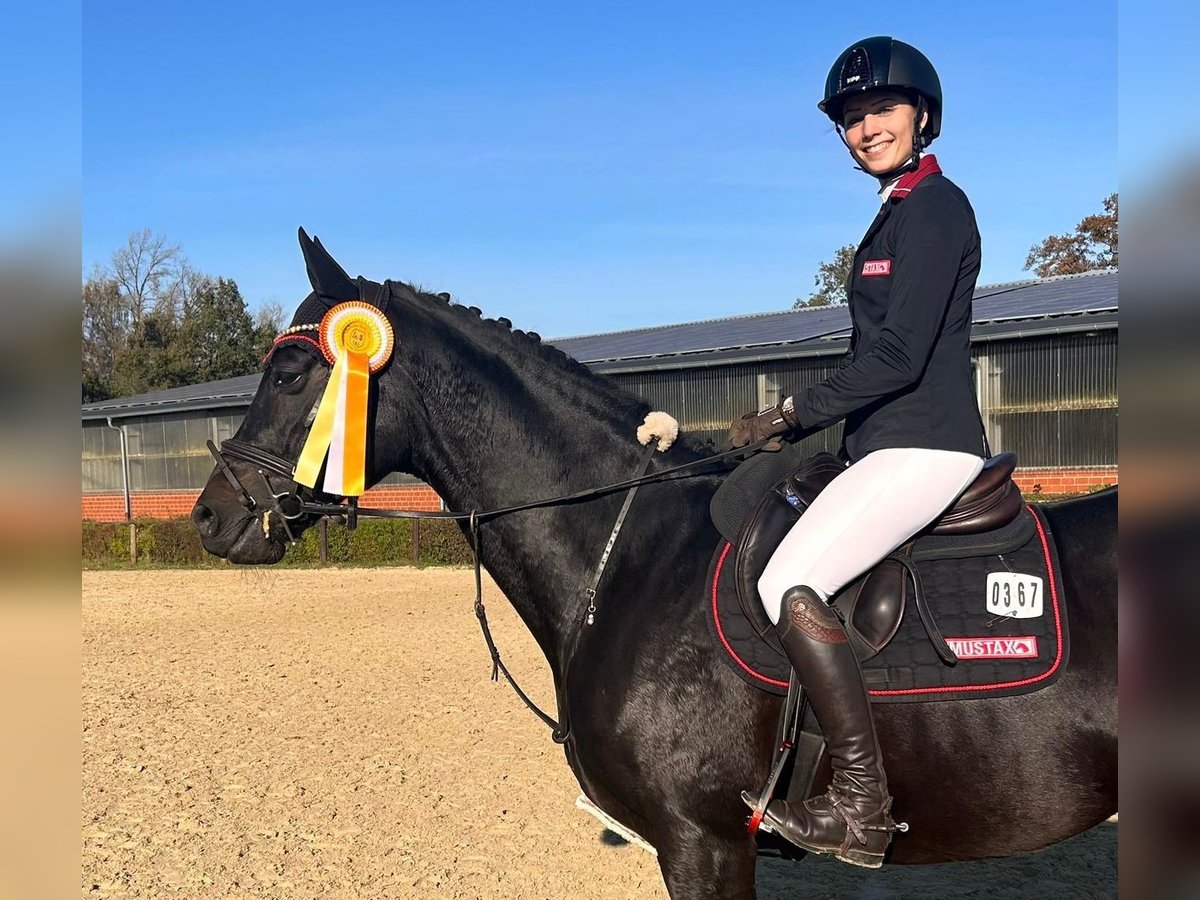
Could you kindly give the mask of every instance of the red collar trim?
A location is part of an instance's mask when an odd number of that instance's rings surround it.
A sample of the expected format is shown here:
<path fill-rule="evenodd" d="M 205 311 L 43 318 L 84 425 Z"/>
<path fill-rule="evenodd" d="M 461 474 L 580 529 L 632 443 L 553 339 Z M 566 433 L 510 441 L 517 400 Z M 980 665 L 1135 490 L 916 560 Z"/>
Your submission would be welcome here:
<path fill-rule="evenodd" d="M 917 184 L 929 176 L 935 174 L 941 174 L 942 171 L 934 155 L 928 153 L 920 159 L 917 169 L 904 174 L 898 179 L 889 196 L 889 200 L 900 200 L 907 196 Z"/>

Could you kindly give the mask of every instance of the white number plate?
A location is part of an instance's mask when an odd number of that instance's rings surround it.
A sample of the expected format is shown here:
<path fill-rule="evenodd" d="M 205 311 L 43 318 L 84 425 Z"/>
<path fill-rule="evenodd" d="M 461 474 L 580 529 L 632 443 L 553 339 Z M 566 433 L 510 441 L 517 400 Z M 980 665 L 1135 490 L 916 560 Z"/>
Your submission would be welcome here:
<path fill-rule="evenodd" d="M 987 609 L 990 614 L 1020 619 L 1040 617 L 1043 613 L 1043 579 L 1037 576 L 1025 575 L 1007 572 L 994 572 L 987 575 Z"/>

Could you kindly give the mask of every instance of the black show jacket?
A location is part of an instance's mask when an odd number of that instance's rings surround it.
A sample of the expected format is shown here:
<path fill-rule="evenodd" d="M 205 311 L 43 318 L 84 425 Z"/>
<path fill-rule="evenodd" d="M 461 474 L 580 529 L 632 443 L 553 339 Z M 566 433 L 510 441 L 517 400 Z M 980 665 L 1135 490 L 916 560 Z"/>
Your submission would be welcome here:
<path fill-rule="evenodd" d="M 876 449 L 902 447 L 945 449 L 987 456 L 982 422 L 975 393 L 969 346 L 973 294 L 981 261 L 980 238 L 972 208 L 963 192 L 941 173 L 933 156 L 924 156 L 917 171 L 902 176 L 859 245 L 847 289 L 853 327 L 849 353 L 834 375 L 794 395 L 795 416 L 802 430 L 816 430 L 846 419 L 841 455 L 853 462 Z"/>

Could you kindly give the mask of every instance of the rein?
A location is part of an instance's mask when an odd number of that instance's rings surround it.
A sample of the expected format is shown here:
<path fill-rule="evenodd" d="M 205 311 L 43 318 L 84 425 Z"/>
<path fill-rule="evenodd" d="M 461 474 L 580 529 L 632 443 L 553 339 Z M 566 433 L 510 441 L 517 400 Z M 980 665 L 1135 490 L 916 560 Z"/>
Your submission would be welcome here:
<path fill-rule="evenodd" d="M 252 444 L 231 438 L 223 441 L 220 449 L 210 440 L 205 443 L 219 469 L 237 493 L 242 506 L 253 512 L 262 505 L 233 472 L 226 457 L 251 464 L 266 485 L 268 496 L 264 520 L 274 513 L 280 517 L 290 542 L 296 542 L 289 523 L 308 515 L 345 518 L 346 528 L 356 528 L 358 518 L 439 519 L 467 520 L 472 547 L 475 585 L 474 607 L 493 664 L 491 679 L 497 682 L 500 672 L 525 705 L 552 730 L 552 739 L 557 743 L 565 743 L 571 735 L 565 702 L 558 702 L 561 724 L 538 707 L 520 687 L 503 663 L 489 628 L 482 596 L 481 552 L 481 524 L 485 521 L 518 512 L 594 499 L 621 490 L 628 491 L 593 576 L 584 594 L 587 600 L 569 637 L 569 651 L 564 659 L 560 698 L 564 695 L 567 677 L 585 625 L 590 626 L 595 622 L 597 590 L 612 551 L 638 489 L 644 483 L 665 481 L 669 476 L 736 457 L 754 455 L 777 438 L 771 438 L 652 473 L 647 473 L 655 451 L 655 437 L 651 436 L 634 478 L 572 493 L 489 510 L 468 512 L 401 510 L 359 507 L 356 497 L 347 497 L 345 503 L 319 503 L 307 500 L 294 489 L 278 493 L 271 489 L 268 472 L 287 478 L 295 488 L 295 464 Z"/>

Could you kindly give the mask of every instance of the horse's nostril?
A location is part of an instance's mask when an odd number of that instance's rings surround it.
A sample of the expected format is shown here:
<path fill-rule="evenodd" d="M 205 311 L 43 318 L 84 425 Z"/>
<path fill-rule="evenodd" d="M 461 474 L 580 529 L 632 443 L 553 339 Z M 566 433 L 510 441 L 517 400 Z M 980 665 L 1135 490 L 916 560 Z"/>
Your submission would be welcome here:
<path fill-rule="evenodd" d="M 204 504 L 197 502 L 190 515 L 191 521 L 199 533 L 205 537 L 211 536 L 217 531 L 219 523 L 216 514 Z"/>

